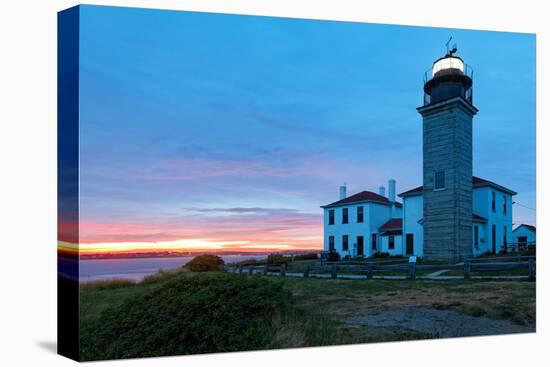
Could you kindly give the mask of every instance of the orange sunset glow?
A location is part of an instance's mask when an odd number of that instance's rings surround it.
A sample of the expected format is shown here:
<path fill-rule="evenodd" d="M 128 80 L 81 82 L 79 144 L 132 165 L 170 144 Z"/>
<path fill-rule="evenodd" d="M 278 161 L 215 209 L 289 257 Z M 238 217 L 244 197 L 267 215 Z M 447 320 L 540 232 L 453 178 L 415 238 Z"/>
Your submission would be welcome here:
<path fill-rule="evenodd" d="M 164 222 L 162 225 L 126 224 L 119 225 L 95 223 L 82 223 L 79 227 L 79 241 L 74 241 L 74 236 L 60 234 L 58 245 L 58 250 L 70 253 L 77 253 L 81 255 L 162 252 L 198 252 L 205 251 L 209 252 L 224 251 L 253 252 L 288 251 L 319 251 L 322 247 L 322 229 L 320 220 L 307 217 L 305 218 L 281 218 L 269 220 L 263 217 L 261 221 L 255 221 L 249 218 L 245 221 L 235 218 L 229 220 L 217 221 L 215 225 L 196 222 L 186 227 L 179 223 Z"/>

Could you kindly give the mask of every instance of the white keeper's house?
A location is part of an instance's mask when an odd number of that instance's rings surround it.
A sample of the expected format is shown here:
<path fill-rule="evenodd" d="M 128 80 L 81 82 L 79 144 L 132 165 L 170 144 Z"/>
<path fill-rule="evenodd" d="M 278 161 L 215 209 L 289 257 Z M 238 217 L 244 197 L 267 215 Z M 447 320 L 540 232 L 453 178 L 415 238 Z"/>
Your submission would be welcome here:
<path fill-rule="evenodd" d="M 346 186 L 340 186 L 340 200 L 324 206 L 324 245 L 325 251 L 337 251 L 341 257 L 368 257 L 383 248 L 389 248 L 393 251 L 396 246 L 401 246 L 401 228 L 402 204 L 395 201 L 395 180 L 389 180 L 388 198 L 384 194 L 385 189 L 381 187 L 378 194 L 371 191 L 362 191 L 348 197 L 346 193 Z"/>
<path fill-rule="evenodd" d="M 395 200 L 395 180 L 389 180 L 388 197 L 384 196 L 385 188 L 381 186 L 378 194 L 371 191 L 362 191 L 347 198 L 345 185 L 340 188 L 340 200 L 324 206 L 324 251 L 337 251 L 341 257 L 370 257 L 376 252 L 383 252 L 392 255 L 413 255 L 424 258 L 423 197 L 423 187 L 419 186 L 398 195 L 403 200 L 403 204 Z M 473 256 L 510 250 L 510 244 L 517 243 L 512 231 L 512 197 L 517 193 L 512 190 L 488 180 L 473 176 L 472 183 L 473 192 L 472 239 L 471 243 Z M 525 225 L 518 228 L 520 236 L 525 232 L 526 242 L 534 242 L 534 236 L 529 236 L 530 228 Z M 439 189 L 444 189 L 444 182 Z"/>
<path fill-rule="evenodd" d="M 473 73 L 471 67 L 465 64 L 461 58 L 454 55 L 456 47 L 434 62 L 431 69 L 424 75 L 424 104 L 416 109 L 422 115 L 423 185 L 399 194 L 404 203 L 396 202 L 395 180 L 389 180 L 387 198 L 383 186 L 378 193 L 363 191 L 347 197 L 345 186 L 341 187 L 339 200 L 321 207 L 324 211 L 324 251 L 337 251 L 341 257 L 368 257 L 379 251 L 393 255 L 413 255 L 427 259 L 460 261 L 468 257 L 511 250 L 517 241 L 534 242 L 535 229 L 525 226 L 521 226 L 512 233 L 513 203 L 512 199 L 516 192 L 500 184 L 473 175 L 472 123 L 478 111 L 473 102 Z"/>

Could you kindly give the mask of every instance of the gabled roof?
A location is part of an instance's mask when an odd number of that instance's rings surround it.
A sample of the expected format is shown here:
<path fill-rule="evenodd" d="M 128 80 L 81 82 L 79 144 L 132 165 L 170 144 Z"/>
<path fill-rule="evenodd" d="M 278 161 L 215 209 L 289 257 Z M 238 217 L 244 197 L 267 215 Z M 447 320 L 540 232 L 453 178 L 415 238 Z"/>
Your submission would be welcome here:
<path fill-rule="evenodd" d="M 474 214 L 472 214 L 472 221 L 475 222 L 487 223 L 487 219 L 481 216 Z"/>
<path fill-rule="evenodd" d="M 334 207 L 348 204 L 364 202 L 370 202 L 387 205 L 392 205 L 389 199 L 383 196 L 370 191 L 363 191 L 345 198 L 327 205 L 320 207 L 323 208 Z M 397 207 L 402 207 L 402 203 L 395 202 Z"/>
<path fill-rule="evenodd" d="M 516 195 L 516 192 L 503 186 L 497 184 L 491 181 L 487 180 L 474 176 L 472 176 L 472 184 L 473 188 L 488 187 L 492 187 L 503 192 L 507 193 L 511 195 Z M 405 197 L 419 195 L 423 195 L 423 186 L 419 186 L 412 189 L 398 194 L 399 197 Z"/>
<path fill-rule="evenodd" d="M 379 228 L 380 235 L 384 236 L 387 235 L 402 235 L 402 219 L 400 218 L 394 218 L 389 220 L 383 225 Z"/>
<path fill-rule="evenodd" d="M 388 220 L 386 223 L 379 228 L 380 231 L 397 229 L 401 229 L 402 227 L 402 218 L 395 218 Z"/>
<path fill-rule="evenodd" d="M 472 178 L 472 183 L 474 188 L 479 187 L 492 187 L 498 190 L 502 191 L 511 195 L 515 195 L 518 193 L 514 191 L 503 186 L 497 184 L 491 181 L 487 180 L 474 176 Z"/>
<path fill-rule="evenodd" d="M 536 233 L 536 227 L 532 225 L 524 224 L 520 224 L 518 227 L 513 230 L 513 232 L 517 230 L 521 227 L 525 227 L 526 228 L 534 233 Z"/>
<path fill-rule="evenodd" d="M 422 195 L 423 193 L 423 186 L 419 186 L 417 187 L 412 189 L 398 194 L 399 197 L 405 197 L 418 195 Z"/>

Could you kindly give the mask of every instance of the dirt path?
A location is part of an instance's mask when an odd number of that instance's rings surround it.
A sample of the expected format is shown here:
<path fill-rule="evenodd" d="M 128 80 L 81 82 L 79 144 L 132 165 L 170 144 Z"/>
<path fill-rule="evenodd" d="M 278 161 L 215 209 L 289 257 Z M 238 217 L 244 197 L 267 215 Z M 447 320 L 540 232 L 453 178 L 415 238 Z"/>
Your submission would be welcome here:
<path fill-rule="evenodd" d="M 520 333 L 535 332 L 535 325 L 519 325 L 507 320 L 497 320 L 486 317 L 475 317 L 462 314 L 452 310 L 441 310 L 423 307 L 405 307 L 392 309 L 380 313 L 364 316 L 359 316 L 347 318 L 345 322 L 349 324 L 373 327 L 393 328 L 395 327 L 413 330 L 418 332 L 430 334 L 436 337 L 451 337 L 488 335 L 514 333 Z"/>

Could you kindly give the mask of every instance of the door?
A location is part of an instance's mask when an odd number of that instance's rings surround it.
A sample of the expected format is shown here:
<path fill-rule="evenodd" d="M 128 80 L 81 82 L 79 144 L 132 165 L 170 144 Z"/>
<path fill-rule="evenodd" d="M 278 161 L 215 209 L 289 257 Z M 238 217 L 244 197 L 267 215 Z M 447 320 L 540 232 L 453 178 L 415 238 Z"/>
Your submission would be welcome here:
<path fill-rule="evenodd" d="M 358 236 L 357 239 L 357 256 L 363 256 L 364 254 L 364 237 L 362 236 Z"/>
<path fill-rule="evenodd" d="M 371 245 L 373 252 L 377 250 L 377 236 L 376 234 L 372 234 L 371 237 Z"/>
<path fill-rule="evenodd" d="M 414 235 L 411 233 L 407 233 L 406 236 L 406 254 L 409 255 L 413 255 L 414 253 Z"/>
<path fill-rule="evenodd" d="M 519 250 L 525 250 L 527 245 L 527 236 L 519 236 L 518 239 L 518 246 Z"/>
<path fill-rule="evenodd" d="M 497 226 L 493 224 L 491 231 L 491 241 L 493 248 L 493 254 L 496 254 L 497 252 Z"/>

